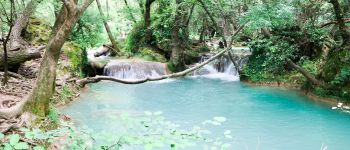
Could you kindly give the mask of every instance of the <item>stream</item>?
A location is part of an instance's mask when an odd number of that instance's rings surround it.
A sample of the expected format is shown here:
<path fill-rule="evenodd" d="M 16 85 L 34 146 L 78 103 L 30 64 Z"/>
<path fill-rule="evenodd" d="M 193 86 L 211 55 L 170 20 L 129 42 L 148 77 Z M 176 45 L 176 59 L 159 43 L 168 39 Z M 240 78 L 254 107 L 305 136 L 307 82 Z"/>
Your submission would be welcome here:
<path fill-rule="evenodd" d="M 344 113 L 332 110 L 326 105 L 314 102 L 300 95 L 295 91 L 277 88 L 257 87 L 247 85 L 237 81 L 217 79 L 201 77 L 191 77 L 183 79 L 171 80 L 134 85 L 127 85 L 110 82 L 102 82 L 95 84 L 90 84 L 88 92 L 82 94 L 78 100 L 62 110 L 62 112 L 72 116 L 77 125 L 84 125 L 97 131 L 116 132 L 115 124 L 108 119 L 108 115 L 115 115 L 125 112 L 137 114 L 141 114 L 145 111 L 162 111 L 164 116 L 169 120 L 181 125 L 182 128 L 188 128 L 200 124 L 205 120 L 218 116 L 226 117 L 227 121 L 221 127 L 213 127 L 211 130 L 218 133 L 223 133 L 222 129 L 231 129 L 233 137 L 232 142 L 233 149 L 242 150 L 248 149 L 271 150 L 294 150 L 298 149 L 309 150 L 318 150 L 322 148 L 326 148 L 332 150 L 347 150 L 350 146 L 349 140 L 350 136 L 347 132 L 350 127 L 350 116 Z"/>
<path fill-rule="evenodd" d="M 181 129 L 190 129 L 194 126 L 201 125 L 205 121 L 214 117 L 225 117 L 226 121 L 220 126 L 210 126 L 209 130 L 213 133 L 212 137 L 222 136 L 225 131 L 230 130 L 232 137 L 229 142 L 234 150 L 342 150 L 350 150 L 350 134 L 346 134 L 350 127 L 350 115 L 340 111 L 332 110 L 331 106 L 313 101 L 295 91 L 289 89 L 266 87 L 258 87 L 239 82 L 239 76 L 232 63 L 225 57 L 198 70 L 191 76 L 180 79 L 171 79 L 134 85 L 129 85 L 106 81 L 88 85 L 88 89 L 76 100 L 60 111 L 72 117 L 77 126 L 85 126 L 99 133 L 108 133 L 112 135 L 123 132 L 127 125 L 122 125 L 120 120 L 110 118 L 127 113 L 134 117 L 143 116 L 145 111 L 155 112 L 161 111 L 166 119 L 180 125 Z M 134 79 L 140 77 L 158 76 L 166 70 L 162 65 L 138 62 L 113 62 L 108 68 L 109 75 L 124 79 Z M 202 149 L 201 144 L 196 147 L 187 150 Z M 243 57 L 239 62 L 240 66 L 245 63 Z M 102 139 L 101 144 L 109 139 Z M 209 57 L 205 56 L 201 62 Z M 144 148 L 131 148 L 137 150 Z"/>

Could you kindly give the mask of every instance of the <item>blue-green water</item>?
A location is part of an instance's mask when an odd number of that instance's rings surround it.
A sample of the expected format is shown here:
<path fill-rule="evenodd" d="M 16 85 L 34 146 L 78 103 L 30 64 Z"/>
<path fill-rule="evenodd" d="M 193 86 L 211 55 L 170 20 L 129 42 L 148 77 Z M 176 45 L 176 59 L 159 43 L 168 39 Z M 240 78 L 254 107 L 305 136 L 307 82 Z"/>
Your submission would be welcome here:
<path fill-rule="evenodd" d="M 86 125 L 96 131 L 100 131 L 104 130 L 111 131 L 115 130 L 114 124 L 108 119 L 106 114 L 121 113 L 121 112 L 140 113 L 146 111 L 162 111 L 165 117 L 170 120 L 181 125 L 184 128 L 199 124 L 205 120 L 210 119 L 216 116 L 223 116 L 228 119 L 220 128 L 231 130 L 234 137 L 232 141 L 234 150 L 258 149 L 261 150 L 319 150 L 326 147 L 330 150 L 350 150 L 350 115 L 335 111 L 330 109 L 330 106 L 315 103 L 293 91 L 282 89 L 250 86 L 236 81 L 231 82 L 219 80 L 200 78 L 186 78 L 188 79 L 174 80 L 167 82 L 153 82 L 135 85 L 127 85 L 110 82 L 103 82 L 89 85 L 90 88 L 88 92 L 82 94 L 78 100 L 62 110 L 65 113 L 73 117 L 78 125 Z M 215 128 L 214 131 L 222 132 Z"/>

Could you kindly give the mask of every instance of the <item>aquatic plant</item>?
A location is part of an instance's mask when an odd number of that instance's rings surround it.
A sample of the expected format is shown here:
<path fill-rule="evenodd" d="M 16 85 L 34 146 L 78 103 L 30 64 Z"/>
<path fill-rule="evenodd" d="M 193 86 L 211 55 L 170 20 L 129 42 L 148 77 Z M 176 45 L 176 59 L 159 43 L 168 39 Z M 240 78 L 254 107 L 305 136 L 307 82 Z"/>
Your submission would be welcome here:
<path fill-rule="evenodd" d="M 200 126 L 194 126 L 190 129 L 186 130 L 179 127 L 181 126 L 167 120 L 162 116 L 162 112 L 152 112 L 146 111 L 144 116 L 140 117 L 132 117 L 126 113 L 119 116 L 110 116 L 110 120 L 119 120 L 116 122 L 121 122 L 120 126 L 121 130 L 114 133 L 94 132 L 86 127 L 77 128 L 71 123 L 65 122 L 61 122 L 61 127 L 57 129 L 48 131 L 43 131 L 39 129 L 33 129 L 21 128 L 19 134 L 4 135 L 0 133 L 0 140 L 4 144 L 0 144 L 0 150 L 15 149 L 27 149 L 31 148 L 38 150 L 50 147 L 57 147 L 61 149 L 93 149 L 104 150 L 115 149 L 117 150 L 123 147 L 143 147 L 143 149 L 148 150 L 159 148 L 167 148 L 174 149 L 199 146 L 205 149 L 222 149 L 222 150 L 231 148 L 230 139 L 232 139 L 231 131 L 227 130 L 218 137 L 212 138 L 211 131 L 206 128 L 209 126 L 220 126 L 226 121 L 226 117 L 215 117 L 212 119 L 204 121 Z"/>

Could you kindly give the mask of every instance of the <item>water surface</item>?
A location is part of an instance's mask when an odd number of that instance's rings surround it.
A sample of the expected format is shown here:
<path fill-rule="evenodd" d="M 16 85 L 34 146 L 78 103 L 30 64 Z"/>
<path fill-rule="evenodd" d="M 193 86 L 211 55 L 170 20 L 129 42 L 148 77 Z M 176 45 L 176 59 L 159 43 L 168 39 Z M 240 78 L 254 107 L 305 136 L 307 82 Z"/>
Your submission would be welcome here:
<path fill-rule="evenodd" d="M 318 150 L 322 147 L 328 150 L 346 150 L 350 149 L 350 134 L 348 134 L 350 127 L 350 116 L 337 111 L 331 110 L 329 106 L 318 104 L 300 95 L 294 91 L 275 88 L 257 87 L 251 86 L 235 81 L 227 81 L 203 78 L 188 78 L 184 79 L 156 82 L 134 85 L 128 85 L 111 82 L 102 82 L 89 85 L 89 91 L 81 95 L 79 99 L 61 111 L 73 117 L 78 125 L 86 125 L 96 131 L 103 131 L 112 132 L 117 129 L 112 122 L 108 119 L 106 114 L 127 112 L 134 113 L 141 113 L 145 111 L 162 111 L 167 119 L 179 124 L 184 128 L 200 124 L 205 120 L 210 119 L 216 116 L 224 116 L 228 120 L 219 128 L 226 129 L 230 129 L 234 137 L 232 142 L 235 150 L 257 149 L 262 150 Z M 213 131 L 222 133 L 221 129 L 213 127 Z"/>

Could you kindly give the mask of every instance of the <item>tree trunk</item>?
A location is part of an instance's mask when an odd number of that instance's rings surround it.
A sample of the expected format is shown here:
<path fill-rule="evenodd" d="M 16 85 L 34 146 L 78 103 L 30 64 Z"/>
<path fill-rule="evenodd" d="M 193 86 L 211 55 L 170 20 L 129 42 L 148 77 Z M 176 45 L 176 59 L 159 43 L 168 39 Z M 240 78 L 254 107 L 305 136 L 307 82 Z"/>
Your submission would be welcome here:
<path fill-rule="evenodd" d="M 24 50 L 10 51 L 8 53 L 8 65 L 11 70 L 11 68 L 15 68 L 17 67 L 21 64 L 29 60 L 36 59 L 41 57 L 41 55 L 40 51 L 45 48 L 45 46 L 41 46 L 36 49 L 28 49 Z M 4 69 L 5 60 L 4 59 L 4 53 L 0 52 L 0 58 L 1 56 L 0 63 L 0 69 Z"/>
<path fill-rule="evenodd" d="M 230 50 L 227 51 L 228 53 L 229 58 L 234 65 L 234 66 L 236 70 L 239 74 L 240 76 L 241 72 L 241 71 L 238 64 L 237 63 L 234 56 L 231 52 Z"/>
<path fill-rule="evenodd" d="M 144 17 L 145 33 L 145 42 L 147 45 L 151 45 L 152 35 L 151 28 L 150 30 L 151 22 L 151 4 L 156 0 L 146 0 L 145 6 Z"/>
<path fill-rule="evenodd" d="M 343 45 L 349 44 L 350 42 L 350 34 L 347 30 L 347 28 L 343 19 L 343 14 L 339 3 L 338 0 L 330 0 L 330 3 L 332 3 L 335 15 L 335 19 L 336 18 L 343 41 Z"/>
<path fill-rule="evenodd" d="M 31 0 L 27 5 L 24 10 L 18 17 L 15 22 L 13 26 L 12 32 L 11 32 L 9 44 L 10 44 L 9 48 L 12 49 L 21 48 L 25 47 L 23 46 L 28 44 L 22 39 L 21 34 L 23 29 L 27 26 L 29 19 L 29 18 L 33 13 L 35 10 L 37 6 L 41 1 L 42 0 Z"/>
<path fill-rule="evenodd" d="M 182 23 L 182 18 L 181 20 L 183 9 L 182 11 L 183 6 L 181 6 L 182 0 L 176 0 L 176 10 L 175 17 L 172 29 L 171 40 L 172 51 L 170 61 L 171 59 L 171 62 L 174 66 L 176 71 L 179 71 L 185 69 L 184 57 L 182 43 L 183 43 L 180 38 L 180 30 Z"/>
<path fill-rule="evenodd" d="M 296 70 L 304 76 L 309 81 L 313 84 L 319 86 L 325 87 L 325 84 L 321 81 L 317 80 L 314 76 L 315 75 L 313 75 L 306 70 L 299 66 L 289 59 L 286 59 L 286 61 L 288 65 Z"/>
<path fill-rule="evenodd" d="M 132 21 L 135 23 L 136 23 L 136 20 L 132 12 L 131 13 L 131 9 L 129 5 L 128 4 L 127 0 L 124 0 L 125 5 L 127 8 L 127 9 Z"/>
<path fill-rule="evenodd" d="M 61 49 L 66 40 L 69 36 L 72 30 L 78 19 L 81 15 L 92 2 L 94 0 L 85 0 L 82 5 L 83 6 L 78 7 L 76 2 L 72 1 L 63 1 L 64 3 L 62 7 L 65 7 L 67 12 L 63 11 L 60 12 L 59 16 L 63 15 L 64 21 L 63 23 L 54 23 L 56 24 L 60 24 L 57 29 L 58 29 L 49 41 L 39 69 L 38 76 L 35 86 L 31 94 L 28 98 L 25 106 L 25 110 L 30 110 L 35 114 L 40 116 L 44 116 L 48 113 L 49 109 L 49 103 L 55 89 L 56 69 Z M 56 19 L 56 22 L 60 21 L 59 18 Z"/>
<path fill-rule="evenodd" d="M 111 31 L 106 19 L 102 10 L 101 4 L 100 4 L 99 0 L 96 0 L 96 2 L 101 18 L 102 16 L 103 23 L 105 27 L 106 31 L 111 42 L 114 50 L 115 50 L 117 51 L 113 51 L 115 52 L 111 54 L 113 55 L 117 54 L 120 55 L 119 53 L 120 51 L 118 47 L 118 45 Z"/>

